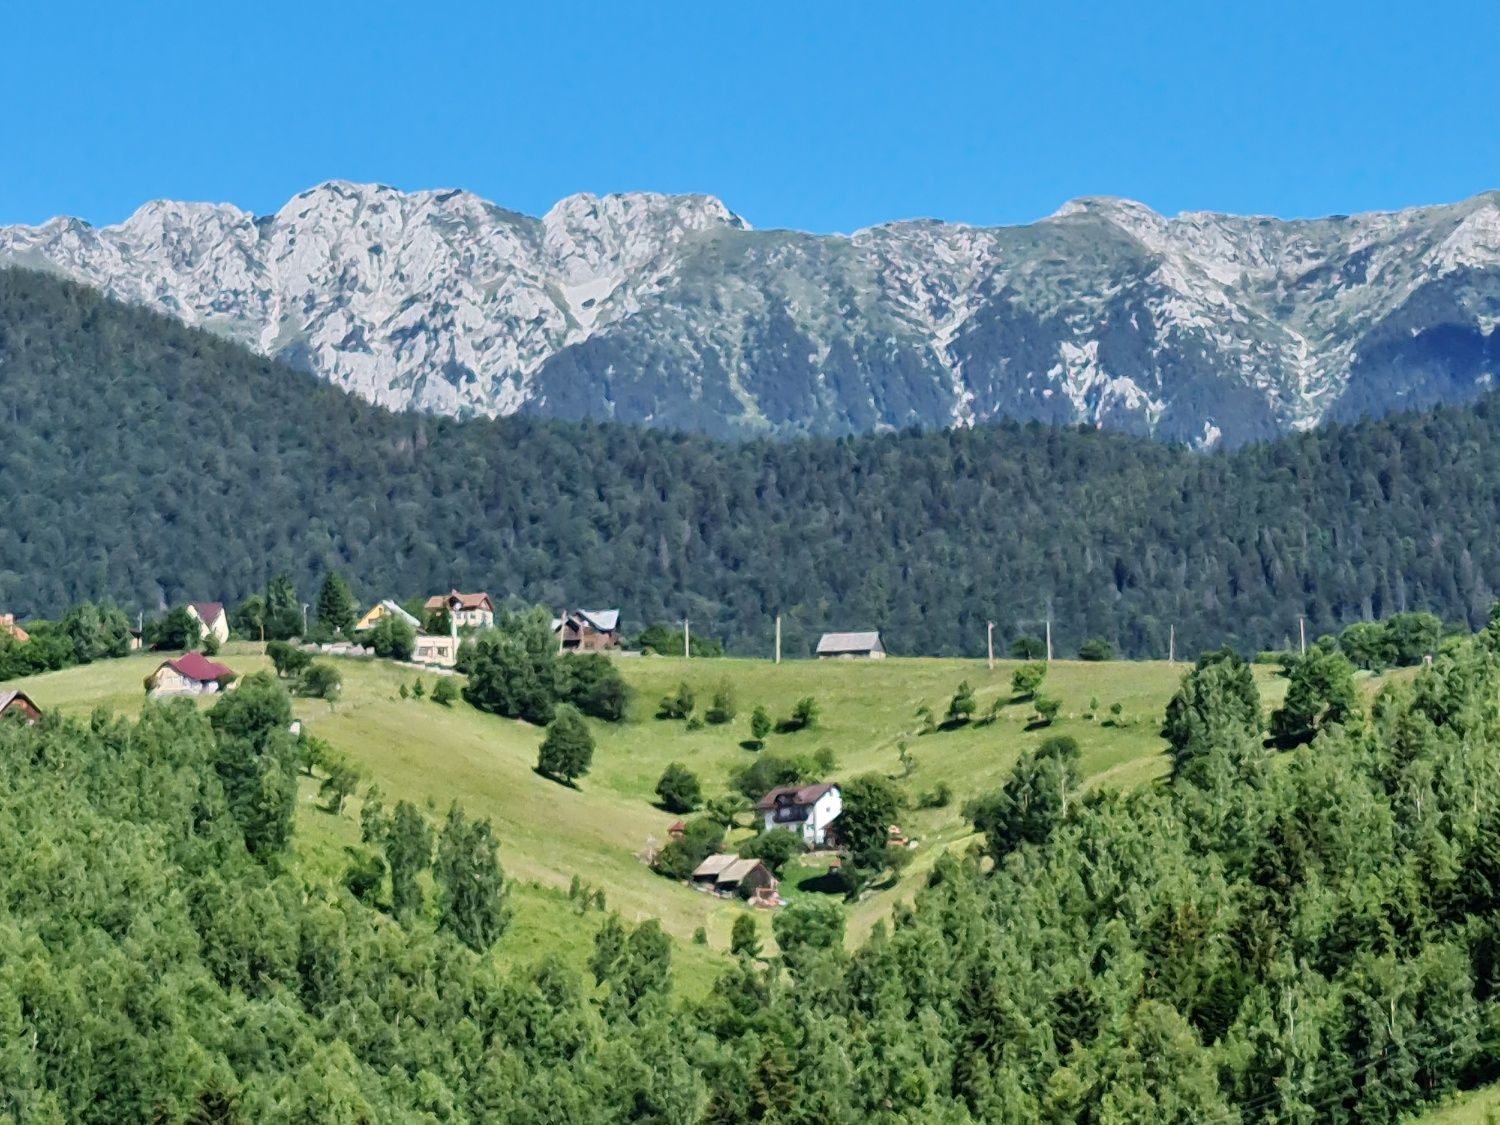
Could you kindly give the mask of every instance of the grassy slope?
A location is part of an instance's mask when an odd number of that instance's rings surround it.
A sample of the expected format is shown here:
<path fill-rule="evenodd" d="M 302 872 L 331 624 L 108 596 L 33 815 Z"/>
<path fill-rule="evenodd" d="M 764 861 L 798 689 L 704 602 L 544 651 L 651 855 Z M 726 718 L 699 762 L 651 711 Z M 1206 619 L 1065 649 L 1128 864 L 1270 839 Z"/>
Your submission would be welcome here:
<path fill-rule="evenodd" d="M 1442 1107 L 1409 1119 L 1412 1125 L 1486 1125 L 1490 1122 L 1500 1121 L 1500 1085 L 1491 1085 L 1459 1096 L 1456 1100 Z"/>
<path fill-rule="evenodd" d="M 914 710 L 924 702 L 941 712 L 960 679 L 975 685 L 981 713 L 997 695 L 1007 699 L 1014 663 L 1002 662 L 991 672 L 977 661 L 896 659 L 879 662 L 768 662 L 650 657 L 621 662 L 635 695 L 624 724 L 595 724 L 598 745 L 592 772 L 571 790 L 534 773 L 539 730 L 477 712 L 461 702 L 450 708 L 397 696 L 417 673 L 380 662 L 341 661 L 346 691 L 337 705 L 298 700 L 297 711 L 312 730 L 363 766 L 391 800 L 405 796 L 439 816 L 453 798 L 496 825 L 505 872 L 515 880 L 516 920 L 500 950 L 523 956 L 553 951 L 581 964 L 601 914 L 576 914 L 564 891 L 574 876 L 605 891 L 608 907 L 632 922 L 655 916 L 679 941 L 678 976 L 688 992 L 704 989 L 722 965 L 733 920 L 743 908 L 656 877 L 636 858 L 650 840 L 662 844 L 672 817 L 654 806 L 654 785 L 667 763 L 680 760 L 700 776 L 709 795 L 724 791 L 731 768 L 754 759 L 740 744 L 756 703 L 783 717 L 804 694 L 818 699 L 822 715 L 817 729 L 768 739 L 768 750 L 807 753 L 827 746 L 837 758 L 840 779 L 871 770 L 899 776 L 897 744 L 906 738 L 916 764 L 907 788 L 914 794 L 947 781 L 955 796 L 949 807 L 905 813 L 904 829 L 922 842 L 899 887 L 872 896 L 851 910 L 850 939 L 860 939 L 897 899 L 910 897 L 942 850 L 970 842 L 959 808 L 967 797 L 1001 785 L 1019 753 L 1052 733 L 1072 734 L 1083 746 L 1083 766 L 1092 783 L 1133 786 L 1162 775 L 1166 765 L 1157 731 L 1164 706 L 1185 668 L 1150 662 L 1054 663 L 1043 690 L 1063 702 L 1059 722 L 1043 731 L 1026 730 L 1029 704 L 1007 704 L 997 722 L 918 736 Z M 141 706 L 141 680 L 161 657 L 143 655 L 31 678 L 24 685 L 42 707 L 83 714 L 100 704 L 131 714 Z M 305 785 L 297 847 L 308 867 L 331 876 L 343 868 L 343 846 L 358 843 L 357 802 L 339 818 L 320 810 L 312 784 Z M 740 713 L 733 725 L 694 730 L 652 718 L 656 700 L 685 679 L 696 689 L 701 711 L 722 677 L 734 684 Z M 256 646 L 231 645 L 220 658 L 243 674 L 268 665 Z M 1268 669 L 1256 669 L 1268 707 L 1285 689 Z M 822 867 L 793 868 L 783 886 L 791 896 Z M 1083 717 L 1091 697 L 1099 699 L 1100 716 L 1092 722 Z M 688 940 L 700 925 L 708 931 L 708 948 Z M 1122 704 L 1119 722 L 1109 721 L 1108 707 Z"/>

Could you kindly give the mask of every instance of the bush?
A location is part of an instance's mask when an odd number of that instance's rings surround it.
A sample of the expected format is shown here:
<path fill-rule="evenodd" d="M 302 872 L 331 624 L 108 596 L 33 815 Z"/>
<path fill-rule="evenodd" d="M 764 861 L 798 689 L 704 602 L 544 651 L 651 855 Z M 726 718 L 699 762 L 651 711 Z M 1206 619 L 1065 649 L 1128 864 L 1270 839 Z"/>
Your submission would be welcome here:
<path fill-rule="evenodd" d="M 432 690 L 430 697 L 433 702 L 449 708 L 459 695 L 458 685 L 452 677 L 442 677 L 437 681 Z"/>
<path fill-rule="evenodd" d="M 790 717 L 777 724 L 777 729 L 784 733 L 791 733 L 816 727 L 819 716 L 819 706 L 813 697 L 805 697 L 796 704 Z"/>
<path fill-rule="evenodd" d="M 350 861 L 344 873 L 343 884 L 358 901 L 367 905 L 373 905 L 382 887 L 385 876 L 385 864 L 378 856 L 360 849 L 346 846 L 345 851 Z"/>
<path fill-rule="evenodd" d="M 338 668 L 327 662 L 313 662 L 302 673 L 297 684 L 296 694 L 308 697 L 325 699 L 332 702 L 340 696 L 342 685 L 342 675 Z"/>
<path fill-rule="evenodd" d="M 1013 641 L 1009 647 L 1010 658 L 1027 661 L 1041 660 L 1047 652 L 1043 639 L 1034 636 L 1022 636 Z"/>
<path fill-rule="evenodd" d="M 729 723 L 736 717 L 737 709 L 735 694 L 730 682 L 724 678 L 717 687 L 710 707 L 705 713 L 704 719 L 710 724 L 721 725 Z"/>
<path fill-rule="evenodd" d="M 1083 642 L 1078 651 L 1079 659 L 1084 661 L 1099 662 L 1113 660 L 1114 652 L 1109 642 L 1101 638 L 1092 638 Z"/>
<path fill-rule="evenodd" d="M 804 851 L 802 840 L 796 833 L 784 828 L 776 828 L 762 832 L 741 846 L 738 854 L 743 857 L 761 859 L 779 878 L 789 861 Z"/>
<path fill-rule="evenodd" d="M 955 694 L 949 704 L 947 712 L 947 720 L 951 723 L 967 722 L 972 716 L 977 708 L 977 703 L 975 693 L 969 682 L 966 680 L 961 682 Z"/>
<path fill-rule="evenodd" d="M 629 695 L 626 683 L 614 661 L 602 653 L 573 654 L 558 662 L 557 681 L 557 699 L 575 705 L 584 715 L 610 722 L 618 722 L 623 718 Z"/>
<path fill-rule="evenodd" d="M 684 681 L 679 684 L 675 694 L 663 697 L 659 703 L 655 718 L 666 720 L 686 720 L 692 713 L 696 704 L 696 699 L 692 688 Z"/>
<path fill-rule="evenodd" d="M 279 678 L 294 678 L 310 666 L 313 660 L 313 655 L 283 640 L 275 640 L 267 643 L 266 652 Z"/>
<path fill-rule="evenodd" d="M 381 618 L 365 637 L 365 644 L 372 649 L 377 657 L 399 661 L 409 661 L 415 646 L 416 632 L 409 622 L 393 614 L 387 614 Z"/>
<path fill-rule="evenodd" d="M 1043 726 L 1049 725 L 1055 720 L 1060 708 L 1060 701 L 1040 696 L 1036 696 L 1033 701 L 1036 722 Z"/>
<path fill-rule="evenodd" d="M 663 807 L 672 813 L 687 813 L 697 808 L 702 803 L 702 792 L 699 778 L 680 763 L 673 762 L 665 769 L 656 786 L 655 791 Z"/>
<path fill-rule="evenodd" d="M 945 808 L 951 804 L 953 794 L 950 785 L 945 782 L 940 782 L 932 791 L 925 791 L 918 796 L 917 807 L 922 809 L 933 808 Z"/>
<path fill-rule="evenodd" d="M 755 758 L 751 765 L 734 771 L 731 776 L 731 782 L 734 788 L 752 801 L 757 799 L 773 788 L 799 784 L 812 780 L 813 774 L 807 762 L 799 757 L 787 757 L 764 752 Z"/>
<path fill-rule="evenodd" d="M 751 741 L 757 749 L 763 747 L 765 739 L 773 729 L 773 723 L 764 706 L 757 705 L 752 714 L 750 722 Z"/>
<path fill-rule="evenodd" d="M 1015 670 L 1012 676 L 1012 685 L 1013 697 L 1018 700 L 1024 700 L 1033 697 L 1046 676 L 1047 664 L 1040 662 L 1031 662 L 1022 665 Z"/>
<path fill-rule="evenodd" d="M 658 854 L 654 867 L 657 872 L 674 879 L 686 879 L 704 859 L 718 851 L 722 844 L 724 835 L 724 826 L 709 817 L 698 817 L 687 822 L 682 837 L 672 841 Z"/>

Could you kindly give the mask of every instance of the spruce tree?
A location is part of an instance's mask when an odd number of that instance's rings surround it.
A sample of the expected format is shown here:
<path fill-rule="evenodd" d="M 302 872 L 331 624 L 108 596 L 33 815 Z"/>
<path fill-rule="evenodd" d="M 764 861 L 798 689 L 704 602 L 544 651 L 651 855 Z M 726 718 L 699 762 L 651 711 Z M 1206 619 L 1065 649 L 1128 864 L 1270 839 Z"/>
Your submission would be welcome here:
<path fill-rule="evenodd" d="M 344 632 L 353 626 L 357 619 L 357 607 L 348 585 L 338 572 L 329 572 L 324 578 L 316 602 L 316 621 L 322 629 L 335 634 Z"/>

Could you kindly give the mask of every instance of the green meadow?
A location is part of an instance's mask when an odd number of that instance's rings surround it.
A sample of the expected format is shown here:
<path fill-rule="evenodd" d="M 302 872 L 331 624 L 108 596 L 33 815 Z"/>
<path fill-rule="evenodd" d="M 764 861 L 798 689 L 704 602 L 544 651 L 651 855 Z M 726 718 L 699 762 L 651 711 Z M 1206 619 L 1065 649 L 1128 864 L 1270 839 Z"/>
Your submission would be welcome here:
<path fill-rule="evenodd" d="M 631 923 L 654 916 L 678 942 L 678 976 L 685 991 L 705 989 L 724 962 L 731 926 L 743 908 L 655 875 L 641 857 L 666 843 L 673 816 L 656 807 L 655 783 L 668 763 L 681 762 L 699 776 L 707 797 L 727 792 L 730 771 L 753 760 L 756 751 L 745 747 L 752 708 L 763 704 L 774 718 L 787 717 L 798 700 L 811 695 L 820 707 L 815 728 L 767 738 L 764 752 L 808 754 L 827 749 L 835 760 L 831 781 L 875 771 L 898 780 L 912 801 L 900 827 L 917 842 L 914 859 L 895 885 L 885 886 L 849 908 L 849 940 L 858 941 L 899 901 L 911 898 L 940 854 L 973 842 L 960 810 L 967 799 L 1003 784 L 1019 754 L 1053 734 L 1071 735 L 1082 747 L 1082 767 L 1091 785 L 1139 786 L 1164 775 L 1167 765 L 1159 732 L 1162 713 L 1186 666 L 1155 662 L 1053 662 L 1041 690 L 1062 703 L 1056 722 L 1037 729 L 1029 702 L 1011 701 L 1012 662 L 917 659 L 771 662 L 646 656 L 619 660 L 633 696 L 623 723 L 592 723 L 597 743 L 592 770 L 571 789 L 534 772 L 541 729 L 479 712 L 460 700 L 449 707 L 400 694 L 420 679 L 429 691 L 437 677 L 387 662 L 341 659 L 345 687 L 337 703 L 298 699 L 295 710 L 308 729 L 356 762 L 389 802 L 408 798 L 438 818 L 454 800 L 495 825 L 516 914 L 499 950 L 523 958 L 557 954 L 581 965 L 604 912 L 579 908 L 566 892 L 576 878 Z M 84 715 L 100 706 L 133 715 L 144 701 L 143 679 L 162 657 L 142 654 L 17 681 L 45 709 Z M 315 780 L 304 781 L 296 852 L 310 877 L 336 879 L 359 836 L 357 799 L 337 815 L 323 810 Z M 685 682 L 694 689 L 701 713 L 720 682 L 731 684 L 738 707 L 733 723 L 692 730 L 684 722 L 655 719 L 658 700 Z M 941 717 L 958 684 L 966 680 L 974 687 L 981 716 L 1001 699 L 995 719 L 925 733 L 916 711 L 925 704 Z M 809 857 L 790 866 L 782 887 L 788 897 L 812 893 L 828 859 Z M 218 658 L 243 674 L 270 667 L 259 645 L 231 644 Z M 1268 710 L 1285 689 L 1270 667 L 1255 670 Z M 916 808 L 916 797 L 942 784 L 953 794 L 945 807 Z M 751 835 L 747 813 L 730 841 Z M 908 747 L 909 775 L 899 753 L 902 742 Z M 692 941 L 701 927 L 707 944 Z"/>

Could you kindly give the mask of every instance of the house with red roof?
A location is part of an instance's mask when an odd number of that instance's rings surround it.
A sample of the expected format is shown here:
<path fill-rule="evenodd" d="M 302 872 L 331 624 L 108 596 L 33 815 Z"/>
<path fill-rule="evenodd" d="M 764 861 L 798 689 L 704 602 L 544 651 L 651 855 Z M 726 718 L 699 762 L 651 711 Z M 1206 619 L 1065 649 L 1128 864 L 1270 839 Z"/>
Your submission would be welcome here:
<path fill-rule="evenodd" d="M 18 643 L 26 643 L 30 638 L 26 630 L 17 624 L 13 613 L 0 614 L 0 634 L 8 635 Z"/>
<path fill-rule="evenodd" d="M 218 602 L 189 602 L 186 607 L 188 614 L 198 622 L 201 636 L 213 635 L 220 644 L 227 642 L 229 635 L 229 627 L 226 610 L 223 604 Z"/>
<path fill-rule="evenodd" d="M 798 833 L 807 847 L 820 847 L 831 842 L 830 826 L 842 811 L 841 791 L 835 783 L 819 783 L 799 786 L 777 787 L 766 794 L 756 803 L 756 811 L 763 815 L 764 830 L 785 829 Z"/>
<path fill-rule="evenodd" d="M 201 653 L 190 652 L 180 657 L 165 661 L 145 680 L 148 693 L 154 697 L 189 694 L 193 695 L 217 693 L 228 689 L 237 674 L 233 670 L 208 658 Z"/>
<path fill-rule="evenodd" d="M 448 594 L 435 595 L 425 600 L 424 609 L 429 615 L 443 610 L 447 611 L 454 626 L 458 628 L 488 628 L 494 625 L 494 608 L 488 593 L 463 593 L 452 589 Z"/>

